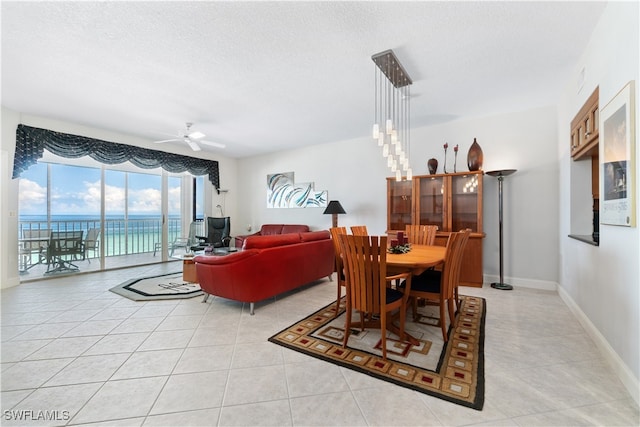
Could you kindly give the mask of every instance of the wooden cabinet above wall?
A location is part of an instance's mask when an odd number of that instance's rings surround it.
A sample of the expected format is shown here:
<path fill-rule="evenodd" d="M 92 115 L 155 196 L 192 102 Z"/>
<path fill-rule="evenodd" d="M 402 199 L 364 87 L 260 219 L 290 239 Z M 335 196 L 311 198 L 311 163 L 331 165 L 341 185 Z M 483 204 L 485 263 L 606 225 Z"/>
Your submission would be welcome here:
<path fill-rule="evenodd" d="M 574 160 L 584 159 L 598 154 L 599 128 L 599 88 L 596 88 L 571 123 L 571 155 Z"/>

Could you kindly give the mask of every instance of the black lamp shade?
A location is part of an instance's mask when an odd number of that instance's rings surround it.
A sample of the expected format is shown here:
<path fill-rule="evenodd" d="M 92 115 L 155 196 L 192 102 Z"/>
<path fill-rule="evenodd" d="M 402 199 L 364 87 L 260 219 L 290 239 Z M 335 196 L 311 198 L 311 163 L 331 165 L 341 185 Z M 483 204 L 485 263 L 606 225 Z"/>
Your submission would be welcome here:
<path fill-rule="evenodd" d="M 341 205 L 339 201 L 333 200 L 332 201 L 331 200 L 323 213 L 324 214 L 346 214 L 346 213 L 344 209 Z"/>

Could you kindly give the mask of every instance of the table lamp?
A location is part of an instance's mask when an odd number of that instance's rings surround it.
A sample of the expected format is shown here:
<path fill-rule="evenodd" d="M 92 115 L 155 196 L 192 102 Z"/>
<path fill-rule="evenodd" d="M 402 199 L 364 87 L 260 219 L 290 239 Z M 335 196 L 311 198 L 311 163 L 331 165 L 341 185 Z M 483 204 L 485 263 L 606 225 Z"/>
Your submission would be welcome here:
<path fill-rule="evenodd" d="M 345 210 L 341 205 L 339 201 L 335 200 L 331 200 L 327 206 L 323 214 L 332 214 L 332 227 L 338 227 L 338 220 L 337 218 L 338 214 L 346 214 Z"/>

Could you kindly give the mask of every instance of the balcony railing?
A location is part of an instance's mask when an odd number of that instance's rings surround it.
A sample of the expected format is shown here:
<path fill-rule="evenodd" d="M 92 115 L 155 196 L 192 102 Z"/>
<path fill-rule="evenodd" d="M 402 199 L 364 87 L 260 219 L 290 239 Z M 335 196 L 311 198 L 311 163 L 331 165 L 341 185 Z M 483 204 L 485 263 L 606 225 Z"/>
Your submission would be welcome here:
<path fill-rule="evenodd" d="M 161 242 L 162 222 L 160 218 L 137 218 L 133 219 L 105 219 L 104 234 L 98 239 L 104 241 L 105 257 L 154 252 L 156 248 L 156 243 Z M 85 238 L 88 230 L 94 228 L 100 229 L 100 219 L 87 219 L 75 220 L 55 220 L 49 221 L 19 220 L 19 236 L 28 235 L 30 230 L 70 231 L 83 230 Z M 168 221 L 168 242 L 174 241 L 176 237 L 185 237 L 189 232 L 183 233 L 180 218 L 170 217 Z M 96 256 L 92 251 L 88 255 Z"/>

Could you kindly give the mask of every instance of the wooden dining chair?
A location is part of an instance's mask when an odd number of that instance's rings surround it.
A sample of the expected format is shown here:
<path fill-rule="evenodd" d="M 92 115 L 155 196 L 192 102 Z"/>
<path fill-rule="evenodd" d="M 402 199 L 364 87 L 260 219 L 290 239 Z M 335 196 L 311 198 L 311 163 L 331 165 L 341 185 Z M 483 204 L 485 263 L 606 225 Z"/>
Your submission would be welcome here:
<path fill-rule="evenodd" d="M 438 225 L 406 225 L 405 231 L 405 235 L 407 238 L 409 243 L 415 244 L 426 245 L 434 245 L 435 243 L 436 234 L 438 229 Z"/>
<path fill-rule="evenodd" d="M 331 227 L 330 232 L 334 246 L 335 258 L 335 268 L 337 279 L 337 292 L 336 307 L 334 317 L 337 317 L 339 311 L 342 287 L 346 287 L 345 280 L 345 275 L 343 259 L 339 239 L 339 235 L 346 235 L 347 233 L 346 227 Z"/>
<path fill-rule="evenodd" d="M 367 236 L 368 234 L 367 227 L 363 225 L 359 226 L 351 226 L 350 228 L 353 235 L 363 236 Z"/>
<path fill-rule="evenodd" d="M 456 290 L 458 285 L 464 250 L 470 234 L 469 229 L 458 232 L 451 233 L 447 245 L 443 270 L 427 270 L 419 275 L 413 277 L 409 288 L 403 283 L 399 284 L 401 289 L 409 289 L 408 293 L 412 300 L 413 319 L 417 321 L 420 317 L 417 300 L 422 299 L 439 302 L 439 322 L 442 330 L 443 340 L 448 341 L 446 314 L 448 307 L 449 321 L 450 326 L 454 323 L 455 316 L 454 309 L 454 300 L 457 306 Z"/>
<path fill-rule="evenodd" d="M 411 273 L 403 273 L 387 277 L 386 259 L 387 251 L 387 236 L 358 236 L 343 234 L 339 238 L 345 266 L 347 293 L 347 300 L 343 347 L 346 347 L 350 334 L 353 311 L 358 310 L 361 330 L 365 328 L 365 314 L 379 314 L 379 327 L 381 331 L 382 355 L 385 360 L 387 356 L 386 343 L 386 333 L 392 320 L 391 311 L 399 310 L 400 322 L 399 337 L 402 342 L 405 338 L 405 326 L 406 306 L 409 295 L 387 285 L 393 280 L 405 279 L 407 289 L 411 290 Z"/>

